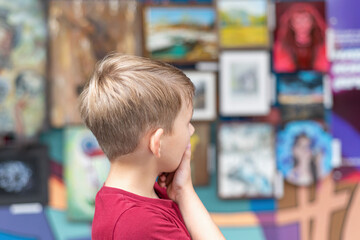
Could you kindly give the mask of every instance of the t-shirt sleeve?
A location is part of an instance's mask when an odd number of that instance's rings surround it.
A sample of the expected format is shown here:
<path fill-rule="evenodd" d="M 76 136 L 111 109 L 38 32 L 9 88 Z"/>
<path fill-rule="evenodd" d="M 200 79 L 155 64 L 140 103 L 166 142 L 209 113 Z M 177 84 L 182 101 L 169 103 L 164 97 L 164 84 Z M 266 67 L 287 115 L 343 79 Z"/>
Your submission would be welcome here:
<path fill-rule="evenodd" d="M 114 239 L 117 240 L 119 239 L 124 240 L 130 239 L 135 240 L 170 240 L 168 239 L 177 240 L 191 240 L 191 238 L 180 228 L 175 224 L 171 222 L 164 216 L 150 209 L 146 209 L 138 207 L 135 207 L 128 210 L 121 215 L 118 220 L 115 226 L 114 233 Z"/>

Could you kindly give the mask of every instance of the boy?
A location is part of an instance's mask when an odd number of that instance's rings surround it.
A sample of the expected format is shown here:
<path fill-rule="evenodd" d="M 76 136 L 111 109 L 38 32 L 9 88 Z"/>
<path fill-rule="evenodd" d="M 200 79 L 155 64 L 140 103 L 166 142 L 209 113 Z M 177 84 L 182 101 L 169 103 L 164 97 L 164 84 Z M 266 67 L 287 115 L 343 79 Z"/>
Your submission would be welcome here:
<path fill-rule="evenodd" d="M 94 217 L 92 229 L 92 239 L 217 239 L 225 239 L 196 194 L 192 185 L 190 167 L 190 137 L 193 133 L 194 129 L 190 122 L 193 110 L 192 105 L 192 100 L 194 93 L 194 87 L 191 81 L 178 69 L 168 64 L 136 56 L 123 56 L 115 54 L 108 56 L 97 65 L 93 75 L 80 96 L 80 107 L 81 115 L 88 128 L 92 131 L 111 163 L 108 178 L 96 196 Z"/>

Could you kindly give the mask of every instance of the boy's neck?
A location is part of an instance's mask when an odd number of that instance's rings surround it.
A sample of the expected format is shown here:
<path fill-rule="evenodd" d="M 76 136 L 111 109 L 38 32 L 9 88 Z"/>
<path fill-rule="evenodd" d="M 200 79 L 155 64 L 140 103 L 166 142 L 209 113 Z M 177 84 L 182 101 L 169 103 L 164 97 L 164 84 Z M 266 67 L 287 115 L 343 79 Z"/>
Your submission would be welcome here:
<path fill-rule="evenodd" d="M 105 183 L 105 186 L 117 188 L 127 191 L 140 196 L 152 198 L 159 198 L 155 192 L 154 188 L 154 184 L 158 175 L 157 170 L 156 162 L 150 155 L 145 152 L 136 151 L 130 154 L 125 155 L 113 160 L 111 163 L 109 174 L 107 179 Z"/>

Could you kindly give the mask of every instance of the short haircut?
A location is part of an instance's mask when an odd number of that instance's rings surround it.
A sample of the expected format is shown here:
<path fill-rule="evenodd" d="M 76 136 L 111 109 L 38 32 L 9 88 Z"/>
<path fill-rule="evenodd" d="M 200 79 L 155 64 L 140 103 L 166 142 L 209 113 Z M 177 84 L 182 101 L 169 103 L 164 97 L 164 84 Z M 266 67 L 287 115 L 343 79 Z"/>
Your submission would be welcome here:
<path fill-rule="evenodd" d="M 163 128 L 165 134 L 171 134 L 174 121 L 180 111 L 182 104 L 192 104 L 194 93 L 194 85 L 186 75 L 180 70 L 169 64 L 142 57 L 116 54 L 110 54 L 97 63 L 93 75 L 86 84 L 80 96 L 80 110 L 81 116 L 87 127 L 90 129 L 97 139 L 99 144 L 106 155 L 111 160 L 119 156 L 133 152 L 138 145 L 141 137 L 148 131 L 158 128 Z"/>

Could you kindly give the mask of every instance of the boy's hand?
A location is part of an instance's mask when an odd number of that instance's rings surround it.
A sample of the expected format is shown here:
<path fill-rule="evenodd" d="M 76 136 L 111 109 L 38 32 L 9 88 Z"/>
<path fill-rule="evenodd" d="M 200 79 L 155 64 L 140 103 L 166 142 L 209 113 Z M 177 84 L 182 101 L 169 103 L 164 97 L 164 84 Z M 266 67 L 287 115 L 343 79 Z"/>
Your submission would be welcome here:
<path fill-rule="evenodd" d="M 159 176 L 158 182 L 161 187 L 167 187 L 167 191 L 169 198 L 178 203 L 179 203 L 180 197 L 188 190 L 193 189 L 191 177 L 190 158 L 191 160 L 191 145 L 189 144 L 183 155 L 183 156 L 178 168 L 174 172 L 170 173 L 164 173 Z"/>

